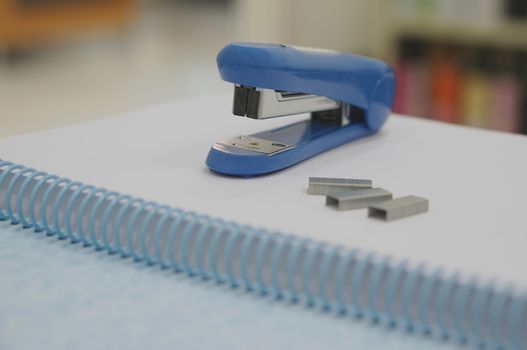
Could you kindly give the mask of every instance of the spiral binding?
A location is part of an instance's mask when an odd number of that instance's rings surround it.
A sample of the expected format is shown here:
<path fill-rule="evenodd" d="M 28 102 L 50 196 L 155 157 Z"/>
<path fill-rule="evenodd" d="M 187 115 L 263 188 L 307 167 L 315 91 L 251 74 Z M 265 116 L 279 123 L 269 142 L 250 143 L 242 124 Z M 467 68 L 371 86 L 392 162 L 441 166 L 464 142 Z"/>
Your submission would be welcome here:
<path fill-rule="evenodd" d="M 351 315 L 358 319 L 366 318 L 376 323 L 445 340 L 449 339 L 463 344 L 500 349 L 527 349 L 527 296 L 512 289 L 499 287 L 496 283 L 463 278 L 457 273 L 448 273 L 440 269 L 413 265 L 406 261 L 398 261 L 373 254 L 241 225 L 178 209 L 85 184 L 0 159 L 0 220 L 9 220 L 12 224 L 62 239 L 136 261 L 186 274 L 190 276 L 209 280 L 295 303 L 299 302 L 328 311 Z"/>

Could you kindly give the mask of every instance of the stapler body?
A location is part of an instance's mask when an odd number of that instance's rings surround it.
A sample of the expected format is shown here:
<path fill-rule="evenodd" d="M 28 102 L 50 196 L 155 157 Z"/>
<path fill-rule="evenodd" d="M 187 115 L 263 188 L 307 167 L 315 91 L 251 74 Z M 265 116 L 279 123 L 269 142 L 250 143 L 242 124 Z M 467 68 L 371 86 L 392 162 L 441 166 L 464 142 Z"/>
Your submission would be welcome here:
<path fill-rule="evenodd" d="M 323 50 L 298 48 L 277 44 L 234 43 L 228 45 L 218 54 L 217 63 L 222 79 L 235 84 L 234 91 L 233 114 L 258 120 L 302 113 L 311 113 L 311 118 L 279 128 L 250 135 L 237 136 L 216 143 L 209 152 L 206 163 L 211 170 L 223 174 L 248 177 L 279 171 L 320 153 L 356 139 L 374 134 L 380 129 L 388 117 L 394 98 L 395 80 L 393 71 L 390 66 L 381 61 L 366 57 Z"/>

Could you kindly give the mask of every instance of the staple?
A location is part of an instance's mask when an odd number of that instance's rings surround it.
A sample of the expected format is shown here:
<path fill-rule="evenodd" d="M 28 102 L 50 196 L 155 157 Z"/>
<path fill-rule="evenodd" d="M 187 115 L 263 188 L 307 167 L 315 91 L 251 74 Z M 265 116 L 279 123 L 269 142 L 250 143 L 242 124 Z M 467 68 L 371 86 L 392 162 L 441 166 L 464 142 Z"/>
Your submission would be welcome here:
<path fill-rule="evenodd" d="M 368 216 L 371 217 L 389 221 L 395 220 L 421 213 L 427 212 L 429 208 L 429 203 L 428 199 L 412 195 L 408 195 L 400 198 L 372 204 L 369 207 Z"/>
<path fill-rule="evenodd" d="M 352 179 L 334 178 L 330 178 L 310 177 L 309 180 L 308 190 L 308 194 L 319 195 L 326 195 L 340 191 L 344 191 L 364 189 L 372 189 L 372 180 L 366 179 Z"/>
<path fill-rule="evenodd" d="M 392 199 L 392 193 L 382 188 L 375 188 L 371 189 L 367 189 L 346 191 L 342 191 L 329 194 L 326 198 L 326 205 L 329 206 L 334 207 L 339 210 L 344 210 L 366 208 L 371 204 Z"/>

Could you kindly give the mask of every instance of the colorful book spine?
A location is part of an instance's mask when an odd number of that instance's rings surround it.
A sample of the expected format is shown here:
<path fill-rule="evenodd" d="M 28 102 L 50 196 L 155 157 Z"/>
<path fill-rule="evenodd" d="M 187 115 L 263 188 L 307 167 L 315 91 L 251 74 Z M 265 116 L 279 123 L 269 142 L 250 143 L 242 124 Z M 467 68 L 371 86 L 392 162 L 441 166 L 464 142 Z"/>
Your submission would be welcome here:
<path fill-rule="evenodd" d="M 509 74 L 504 74 L 495 79 L 492 85 L 492 92 L 490 112 L 492 119 L 490 125 L 493 129 L 510 132 L 516 132 L 520 129 L 521 123 L 520 116 L 521 87 L 516 78 Z"/>
<path fill-rule="evenodd" d="M 396 91 L 393 111 L 396 113 L 406 114 L 406 100 L 408 77 L 407 78 L 408 63 L 403 59 L 394 65 L 396 76 Z"/>
<path fill-rule="evenodd" d="M 432 58 L 431 81 L 430 79 L 431 89 L 430 110 L 429 115 L 438 120 L 453 123 L 460 121 L 459 114 L 459 94 L 461 82 L 460 74 L 461 73 L 453 56 L 449 50 L 441 48 L 434 53 Z"/>
<path fill-rule="evenodd" d="M 463 121 L 466 125 L 478 127 L 487 127 L 489 116 L 488 111 L 490 91 L 489 86 L 489 81 L 487 77 L 483 72 L 476 70 L 466 73 L 464 83 L 461 95 L 462 99 L 462 104 L 461 112 L 463 116 Z"/>
<path fill-rule="evenodd" d="M 490 113 L 492 117 L 490 127 L 497 130 L 512 132 L 517 132 L 521 127 L 521 83 L 515 73 L 519 68 L 515 61 L 515 56 L 508 54 L 498 54 L 494 61 L 494 67 L 495 75 L 492 82 L 492 91 Z"/>
<path fill-rule="evenodd" d="M 400 59 L 396 64 L 397 80 L 397 95 L 394 111 L 398 113 L 424 117 L 451 123 L 460 123 L 476 127 L 489 128 L 508 132 L 527 133 L 527 52 L 520 53 L 505 49 L 481 49 L 476 47 L 464 48 L 449 46 L 442 43 L 430 43 L 414 40 L 404 40 L 401 44 Z"/>
<path fill-rule="evenodd" d="M 518 73 L 517 73 L 520 84 L 520 114 L 519 129 L 522 133 L 527 135 L 527 51 L 520 53 L 517 57 L 518 69 Z"/>

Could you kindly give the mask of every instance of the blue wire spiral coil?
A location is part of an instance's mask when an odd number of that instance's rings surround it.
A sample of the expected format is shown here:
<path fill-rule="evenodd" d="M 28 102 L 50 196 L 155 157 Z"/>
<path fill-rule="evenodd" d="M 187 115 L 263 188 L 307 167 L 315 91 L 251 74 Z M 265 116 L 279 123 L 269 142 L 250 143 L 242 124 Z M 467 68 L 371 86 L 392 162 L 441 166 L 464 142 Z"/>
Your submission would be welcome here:
<path fill-rule="evenodd" d="M 510 287 L 504 288 L 491 281 L 480 281 L 475 278 L 464 278 L 458 273 L 448 273 L 440 269 L 379 256 L 375 254 L 241 225 L 133 197 L 60 177 L 0 159 L 0 219 L 36 232 L 112 254 L 187 275 L 272 297 L 362 319 L 406 331 L 483 348 L 504 349 L 527 349 L 527 295 Z"/>

